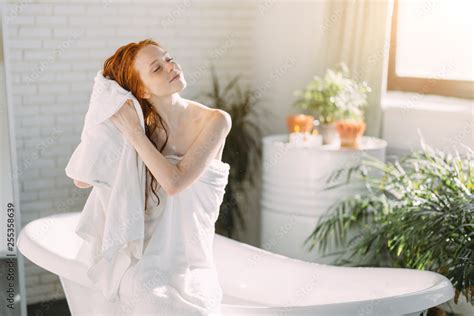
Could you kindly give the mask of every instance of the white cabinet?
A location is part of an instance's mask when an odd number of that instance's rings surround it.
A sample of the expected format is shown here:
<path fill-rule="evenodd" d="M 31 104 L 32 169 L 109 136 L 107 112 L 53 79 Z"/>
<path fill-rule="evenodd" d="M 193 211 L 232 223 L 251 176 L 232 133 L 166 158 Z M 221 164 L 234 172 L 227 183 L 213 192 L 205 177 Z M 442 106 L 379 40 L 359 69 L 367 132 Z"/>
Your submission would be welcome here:
<path fill-rule="evenodd" d="M 303 148 L 288 144 L 288 134 L 269 135 L 263 138 L 263 164 L 261 206 L 261 248 L 290 257 L 314 262 L 329 263 L 328 259 L 321 259 L 314 251 L 308 252 L 309 244 L 303 246 L 304 241 L 312 232 L 319 217 L 339 198 L 363 190 L 360 185 L 345 186 L 331 190 L 322 190 L 325 186 L 327 177 L 334 171 L 341 168 L 360 164 L 364 153 L 384 161 L 387 143 L 381 139 L 369 137 L 362 137 L 360 144 L 360 149 L 341 149 L 337 146 L 325 145 L 317 147 Z"/>

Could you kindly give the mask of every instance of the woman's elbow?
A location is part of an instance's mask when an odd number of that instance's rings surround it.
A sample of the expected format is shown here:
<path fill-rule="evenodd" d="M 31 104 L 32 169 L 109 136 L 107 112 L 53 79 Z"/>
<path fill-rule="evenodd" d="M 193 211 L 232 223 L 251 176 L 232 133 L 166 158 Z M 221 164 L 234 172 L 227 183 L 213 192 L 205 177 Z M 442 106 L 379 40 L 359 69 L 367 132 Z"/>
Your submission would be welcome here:
<path fill-rule="evenodd" d="M 230 114 L 225 111 L 218 109 L 217 109 L 214 115 L 216 116 L 219 121 L 222 128 L 225 130 L 226 134 L 229 132 L 232 127 L 232 119 Z"/>
<path fill-rule="evenodd" d="M 175 188 L 167 188 L 169 189 L 164 189 L 166 193 L 168 196 L 172 196 L 178 193 L 180 191 Z"/>
<path fill-rule="evenodd" d="M 92 186 L 91 185 L 87 183 L 79 181 L 79 180 L 74 179 L 74 183 L 76 187 L 86 189 L 84 188 L 88 188 Z"/>
<path fill-rule="evenodd" d="M 168 196 L 172 196 L 178 193 L 184 189 L 181 185 L 182 185 L 179 181 L 175 180 L 177 181 L 171 182 L 165 186 L 163 186 L 163 190 L 165 191 Z M 177 175 L 175 179 L 177 179 L 178 176 Z"/>

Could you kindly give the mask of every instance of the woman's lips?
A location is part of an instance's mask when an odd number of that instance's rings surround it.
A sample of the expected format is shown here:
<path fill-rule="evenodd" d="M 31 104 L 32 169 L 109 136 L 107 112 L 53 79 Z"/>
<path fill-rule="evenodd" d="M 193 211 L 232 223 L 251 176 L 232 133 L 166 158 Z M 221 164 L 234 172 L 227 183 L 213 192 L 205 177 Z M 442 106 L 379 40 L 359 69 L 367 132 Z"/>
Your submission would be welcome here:
<path fill-rule="evenodd" d="M 177 75 L 170 80 L 170 83 L 179 78 L 181 74 L 182 73 L 178 73 Z"/>

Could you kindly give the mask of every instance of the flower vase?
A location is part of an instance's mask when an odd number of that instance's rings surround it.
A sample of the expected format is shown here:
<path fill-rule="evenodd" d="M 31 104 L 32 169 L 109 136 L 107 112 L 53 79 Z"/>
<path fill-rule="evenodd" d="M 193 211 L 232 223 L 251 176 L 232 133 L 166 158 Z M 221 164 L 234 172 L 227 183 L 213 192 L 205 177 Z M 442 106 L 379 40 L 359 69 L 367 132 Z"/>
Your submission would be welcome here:
<path fill-rule="evenodd" d="M 316 126 L 316 127 L 318 131 L 320 135 L 321 133 L 323 143 L 324 145 L 337 143 L 338 137 L 338 136 L 335 123 L 324 123 Z"/>

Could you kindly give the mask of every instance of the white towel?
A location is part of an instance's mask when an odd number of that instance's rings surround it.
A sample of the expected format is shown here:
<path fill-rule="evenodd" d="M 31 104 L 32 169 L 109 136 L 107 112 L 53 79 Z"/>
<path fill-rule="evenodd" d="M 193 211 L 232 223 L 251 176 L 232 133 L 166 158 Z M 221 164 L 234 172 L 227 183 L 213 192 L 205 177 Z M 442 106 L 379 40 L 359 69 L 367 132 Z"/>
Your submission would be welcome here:
<path fill-rule="evenodd" d="M 120 311 L 117 315 L 137 316 L 148 315 L 198 315 L 202 316 L 221 315 L 221 306 L 223 294 L 214 260 L 213 248 L 215 233 L 215 226 L 224 197 L 230 169 L 230 165 L 214 158 L 200 176 L 183 190 L 171 196 L 166 195 L 162 188 L 158 191 L 161 202 L 158 206 L 150 203 L 150 213 L 155 215 L 156 219 L 147 217 L 146 230 L 151 232 L 151 238 L 145 249 L 142 258 L 126 271 L 119 287 Z M 177 164 L 184 156 L 165 155 L 171 164 Z M 151 203 L 152 197 L 147 196 Z"/>
<path fill-rule="evenodd" d="M 143 252 L 145 194 L 145 166 L 135 150 L 109 118 L 129 99 L 132 100 L 144 131 L 144 119 L 140 104 L 130 91 L 126 90 L 115 81 L 104 77 L 100 69 L 96 75 L 88 111 L 86 115 L 80 143 L 73 153 L 65 169 L 67 176 L 92 185 L 92 190 L 83 209 L 75 232 L 85 240 L 78 259 L 86 263 L 88 267 L 88 275 L 109 301 L 117 300 L 117 291 L 121 278 L 130 264 L 132 255 L 139 260 Z"/>

